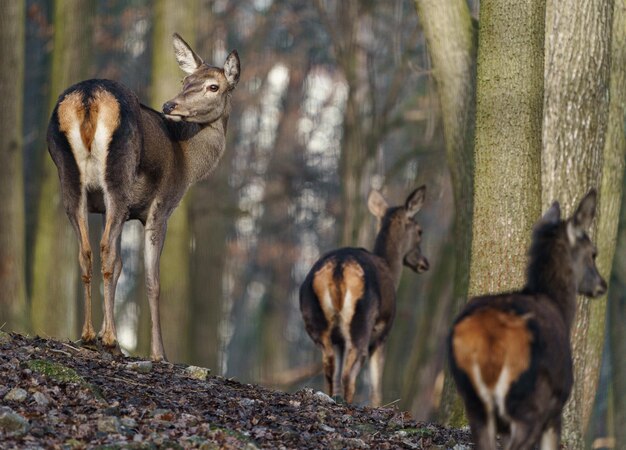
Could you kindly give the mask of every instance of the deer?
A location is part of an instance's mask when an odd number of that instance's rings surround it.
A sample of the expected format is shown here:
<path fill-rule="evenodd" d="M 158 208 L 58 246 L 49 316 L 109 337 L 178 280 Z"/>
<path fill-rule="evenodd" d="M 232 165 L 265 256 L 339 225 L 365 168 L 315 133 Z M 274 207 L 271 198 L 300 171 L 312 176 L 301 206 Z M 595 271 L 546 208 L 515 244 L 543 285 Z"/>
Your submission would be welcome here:
<path fill-rule="evenodd" d="M 530 449 L 539 443 L 542 450 L 557 450 L 560 445 L 562 411 L 573 386 L 573 369 L 570 333 L 575 316 L 577 294 L 593 298 L 603 295 L 607 290 L 607 284 L 599 273 L 595 262 L 597 251 L 587 232 L 595 215 L 597 193 L 593 188 L 582 198 L 571 218 L 561 219 L 560 204 L 556 200 L 533 227 L 525 285 L 520 291 L 475 297 L 468 302 L 453 323 L 448 340 L 449 363 L 452 375 L 464 404 L 474 440 L 480 450 L 495 450 L 497 432 L 501 434 L 509 450 Z"/>
<path fill-rule="evenodd" d="M 396 293 L 401 277 L 403 264 L 419 274 L 429 270 L 429 261 L 422 255 L 420 247 L 423 230 L 414 218 L 424 203 L 426 187 L 422 186 L 413 191 L 407 198 L 404 205 L 390 207 L 380 191 L 372 190 L 368 198 L 368 210 L 378 219 L 379 227 L 372 253 L 364 248 L 345 247 L 331 251 L 323 256 L 313 265 L 300 288 L 300 307 L 306 331 L 316 345 L 321 348 L 324 377 L 327 393 L 337 401 L 352 403 L 355 391 L 356 377 L 369 356 L 370 398 L 371 406 L 380 406 L 382 399 L 382 373 L 384 365 L 384 345 L 394 319 L 396 307 Z"/>
<path fill-rule="evenodd" d="M 123 225 L 126 221 L 136 219 L 144 225 L 144 251 L 145 281 L 151 317 L 151 358 L 156 361 L 166 360 L 162 339 L 159 312 L 160 281 L 159 266 L 169 218 L 191 185 L 207 177 L 217 165 L 225 150 L 225 138 L 231 107 L 231 95 L 240 78 L 240 61 L 236 49 L 229 53 L 222 68 L 206 64 L 176 32 L 173 36 L 174 53 L 179 66 L 185 74 L 181 92 L 164 104 L 161 113 L 140 103 L 136 94 L 119 82 L 103 79 L 90 79 L 71 86 L 61 94 L 53 110 L 47 132 L 48 151 L 57 168 L 63 207 L 79 241 L 78 257 L 84 291 L 84 319 L 80 341 L 85 345 L 100 342 L 108 350 L 119 350 L 114 319 L 114 301 L 117 282 L 122 269 L 120 242 Z M 96 336 L 91 317 L 92 252 L 89 240 L 88 213 L 103 214 L 104 227 L 100 242 L 100 252 L 104 290 L 104 317 L 100 332 Z"/>

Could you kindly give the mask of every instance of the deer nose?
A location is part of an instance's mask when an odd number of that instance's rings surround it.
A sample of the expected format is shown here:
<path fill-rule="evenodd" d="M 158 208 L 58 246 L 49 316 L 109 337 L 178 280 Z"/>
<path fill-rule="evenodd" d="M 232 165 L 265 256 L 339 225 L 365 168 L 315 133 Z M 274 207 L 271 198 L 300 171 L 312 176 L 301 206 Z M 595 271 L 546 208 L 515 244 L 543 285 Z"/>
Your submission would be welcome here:
<path fill-rule="evenodd" d="M 429 268 L 429 264 L 428 260 L 424 257 L 422 256 L 419 261 L 418 264 L 418 272 L 421 273 L 427 271 Z"/>
<path fill-rule="evenodd" d="M 171 101 L 169 101 L 165 103 L 162 108 L 164 113 L 167 114 L 171 113 L 175 108 L 176 108 L 177 104 Z"/>
<path fill-rule="evenodd" d="M 595 297 L 601 296 L 601 295 L 605 294 L 608 288 L 606 281 L 603 279 L 601 279 L 599 284 L 596 287 L 594 294 Z"/>

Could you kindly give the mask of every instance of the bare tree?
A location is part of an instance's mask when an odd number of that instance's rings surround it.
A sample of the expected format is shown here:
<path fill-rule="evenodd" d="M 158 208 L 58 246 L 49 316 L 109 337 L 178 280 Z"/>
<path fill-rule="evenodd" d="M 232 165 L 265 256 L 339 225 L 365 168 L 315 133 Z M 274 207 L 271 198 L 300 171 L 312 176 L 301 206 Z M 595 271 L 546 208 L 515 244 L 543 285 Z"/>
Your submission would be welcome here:
<path fill-rule="evenodd" d="M 4 5 L 0 20 L 0 96 L 3 100 L 3 105 L 0 109 L 0 158 L 3 162 L 0 166 L 0 249 L 0 325 L 7 322 L 13 331 L 26 331 L 25 240 L 24 183 L 22 161 L 22 131 L 24 59 L 25 0 L 20 0 Z"/>
<path fill-rule="evenodd" d="M 546 5 L 546 42 L 544 98 L 542 170 L 542 203 L 545 208 L 554 199 L 560 199 L 567 214 L 572 211 L 576 200 L 591 187 L 601 188 L 604 179 L 600 201 L 600 211 L 595 229 L 602 223 L 604 234 L 596 233 L 598 246 L 606 255 L 601 256 L 606 259 L 601 269 L 608 270 L 612 256 L 608 246 L 615 238 L 616 205 L 620 205 L 619 196 L 604 195 L 621 189 L 621 183 L 613 176 L 603 177 L 603 167 L 607 167 L 604 153 L 609 110 L 609 80 L 612 10 L 613 1 L 595 0 L 584 2 L 568 1 L 548 1 Z M 606 300 L 594 301 L 583 299 L 578 303 L 576 323 L 572 337 L 576 384 L 564 414 L 564 440 L 570 448 L 582 448 L 584 432 L 590 416 L 597 385 L 604 335 Z"/>
<path fill-rule="evenodd" d="M 454 241 L 455 261 L 454 286 L 452 296 L 452 310 L 457 311 L 466 301 L 468 289 L 472 230 L 474 147 L 476 38 L 467 2 L 463 0 L 453 0 L 445 2 L 437 0 L 416 0 L 416 7 L 428 46 L 428 51 L 433 65 L 433 76 L 437 84 L 437 89 L 443 122 L 447 161 L 451 176 L 455 201 Z M 442 406 L 443 410 L 441 415 L 447 423 L 461 422 L 463 413 L 462 406 L 455 394 L 455 388 L 446 376 L 446 387 Z M 446 311 L 450 311 L 449 305 L 439 302 Z"/>
<path fill-rule="evenodd" d="M 77 329 L 78 304 L 78 268 L 76 257 L 78 250 L 75 237 L 61 204 L 57 171 L 48 154 L 42 148 L 43 169 L 34 247 L 31 304 L 31 318 L 33 331 L 59 337 L 67 337 L 74 336 Z M 67 86 L 89 77 L 92 43 L 92 25 L 96 7 L 96 1 L 69 0 L 55 3 L 54 16 L 54 47 L 52 59 L 51 88 L 52 98 L 51 111 L 57 97 Z"/>

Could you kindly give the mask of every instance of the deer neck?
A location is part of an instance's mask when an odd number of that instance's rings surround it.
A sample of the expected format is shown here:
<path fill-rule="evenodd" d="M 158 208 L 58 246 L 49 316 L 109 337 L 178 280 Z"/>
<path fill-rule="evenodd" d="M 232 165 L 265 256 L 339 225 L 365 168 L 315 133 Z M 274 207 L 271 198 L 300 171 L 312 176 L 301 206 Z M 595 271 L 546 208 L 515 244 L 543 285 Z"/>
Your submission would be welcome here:
<path fill-rule="evenodd" d="M 217 165 L 223 154 L 225 149 L 225 137 L 228 120 L 228 116 L 224 116 L 213 122 L 205 124 L 201 124 L 181 122 L 177 135 L 177 140 L 184 154 L 186 177 L 189 185 L 193 184 L 207 177 Z"/>
<path fill-rule="evenodd" d="M 528 280 L 524 291 L 528 293 L 546 295 L 553 301 L 563 316 L 569 332 L 573 323 L 576 309 L 577 285 L 573 270 L 565 259 L 570 257 L 564 242 L 552 242 L 541 249 L 535 248 L 531 251 L 530 263 L 527 270 Z"/>
<path fill-rule="evenodd" d="M 385 262 L 389 269 L 396 289 L 398 288 L 402 272 L 404 255 L 402 253 L 396 240 L 392 238 L 388 227 L 383 227 L 379 232 L 376 239 L 373 253 L 381 258 Z"/>

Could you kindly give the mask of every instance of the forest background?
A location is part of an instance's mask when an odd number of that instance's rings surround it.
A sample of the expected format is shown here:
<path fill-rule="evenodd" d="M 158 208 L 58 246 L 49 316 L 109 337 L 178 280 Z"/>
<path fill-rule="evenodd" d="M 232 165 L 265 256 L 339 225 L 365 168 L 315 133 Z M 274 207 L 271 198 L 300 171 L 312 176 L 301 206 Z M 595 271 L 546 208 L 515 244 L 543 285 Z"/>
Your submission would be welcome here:
<path fill-rule="evenodd" d="M 445 338 L 452 319 L 468 295 L 521 287 L 531 226 L 553 199 L 561 200 L 566 211 L 593 185 L 600 190 L 600 212 L 597 223 L 600 271 L 611 283 L 608 297 L 592 304 L 582 299 L 574 336 L 578 385 L 566 412 L 566 441 L 573 446 L 626 446 L 626 209 L 623 204 L 626 25 L 624 0 L 562 1 L 516 0 L 426 0 L 360 1 L 320 0 L 21 0 L 0 2 L 0 199 L 0 322 L 5 330 L 76 340 L 80 334 L 83 304 L 75 237 L 60 202 L 57 172 L 46 150 L 45 134 L 50 112 L 60 93 L 71 84 L 90 77 L 120 80 L 136 92 L 142 102 L 157 109 L 179 91 L 181 76 L 171 46 L 172 32 L 179 32 L 208 63 L 221 66 L 229 50 L 237 48 L 242 62 L 242 78 L 234 94 L 226 154 L 211 178 L 193 187 L 171 218 L 161 265 L 161 311 L 166 353 L 171 361 L 210 367 L 217 374 L 288 391 L 307 386 L 322 389 L 320 354 L 304 331 L 298 307 L 298 288 L 313 263 L 322 254 L 341 245 L 372 247 L 376 224 L 365 205 L 368 192 L 380 188 L 391 204 L 398 204 L 418 185 L 427 184 L 427 202 L 418 217 L 424 231 L 422 249 L 432 268 L 421 276 L 405 270 L 399 290 L 397 318 L 389 338 L 384 379 L 384 401 L 410 411 L 416 419 L 458 423 L 458 407 L 445 376 Z M 120 343 L 127 354 L 149 356 L 149 316 L 143 279 L 141 224 L 129 221 L 125 227 L 122 244 L 124 267 L 117 291 L 115 311 Z M 96 256 L 93 296 L 96 325 L 101 319 L 102 285 Z M 90 217 L 91 246 L 98 249 L 102 218 Z M 367 403 L 367 376 L 363 374 L 356 402 Z"/>

